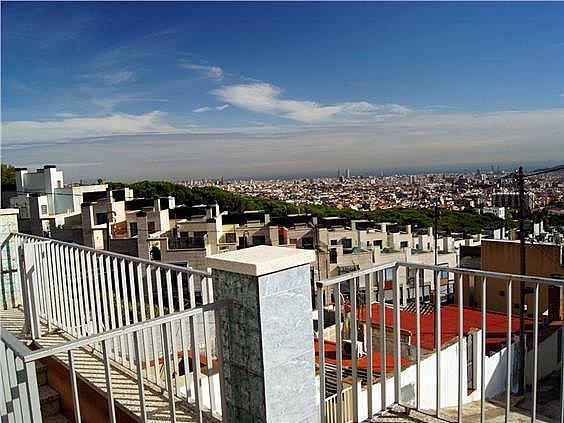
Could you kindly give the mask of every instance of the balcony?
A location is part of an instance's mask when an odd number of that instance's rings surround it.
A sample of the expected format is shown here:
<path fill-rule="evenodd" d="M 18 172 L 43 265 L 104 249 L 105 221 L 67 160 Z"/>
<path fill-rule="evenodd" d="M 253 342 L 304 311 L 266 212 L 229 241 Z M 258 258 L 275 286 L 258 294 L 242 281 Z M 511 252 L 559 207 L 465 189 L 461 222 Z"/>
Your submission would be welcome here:
<path fill-rule="evenodd" d="M 356 271 L 317 283 L 314 334 L 311 330 L 310 267 L 313 251 L 260 246 L 214 256 L 209 259 L 209 273 L 37 237 L 13 233 L 3 245 L 2 270 L 10 282 L 2 284 L 6 310 L 0 311 L 2 338 L 0 353 L 4 388 L 0 402 L 2 421 L 48 421 L 41 395 L 45 387 L 36 375 L 37 367 L 47 366 L 48 380 L 61 395 L 60 411 L 73 421 L 250 421 L 319 421 L 325 423 L 371 421 L 562 421 L 562 383 L 552 400 L 558 415 L 544 416 L 548 398 L 542 397 L 539 381 L 561 369 L 564 361 L 553 352 L 563 337 L 561 323 L 546 325 L 539 323 L 540 301 L 545 286 L 564 288 L 561 280 L 398 262 Z M 489 312 L 485 288 L 492 283 L 503 283 L 510 289 L 523 281 L 533 288 L 535 306 L 533 319 L 526 320 L 527 345 L 526 370 L 528 409 L 515 393 L 518 322 L 514 315 L 512 294 L 506 298 L 506 314 Z M 479 310 L 463 306 L 470 276 L 484 299 Z M 454 305 L 441 302 L 441 280 L 446 277 L 455 283 Z M 430 281 L 432 290 L 424 301 L 422 288 Z M 410 291 L 422 294 L 401 295 Z"/>
<path fill-rule="evenodd" d="M 201 249 L 205 248 L 205 240 L 202 238 L 187 238 L 182 237 L 178 238 L 168 238 L 168 247 L 170 250 L 193 249 Z"/>

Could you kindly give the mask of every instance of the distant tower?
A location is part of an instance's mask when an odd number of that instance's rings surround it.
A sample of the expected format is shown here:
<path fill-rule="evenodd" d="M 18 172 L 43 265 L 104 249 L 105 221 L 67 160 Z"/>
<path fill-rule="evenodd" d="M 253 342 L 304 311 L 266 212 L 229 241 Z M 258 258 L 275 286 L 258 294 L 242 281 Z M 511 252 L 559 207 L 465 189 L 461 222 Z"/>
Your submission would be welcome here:
<path fill-rule="evenodd" d="M 338 168 L 338 178 L 341 178 L 342 175 L 341 168 Z"/>
<path fill-rule="evenodd" d="M 350 178 L 350 170 L 348 167 L 346 170 L 346 178 Z"/>

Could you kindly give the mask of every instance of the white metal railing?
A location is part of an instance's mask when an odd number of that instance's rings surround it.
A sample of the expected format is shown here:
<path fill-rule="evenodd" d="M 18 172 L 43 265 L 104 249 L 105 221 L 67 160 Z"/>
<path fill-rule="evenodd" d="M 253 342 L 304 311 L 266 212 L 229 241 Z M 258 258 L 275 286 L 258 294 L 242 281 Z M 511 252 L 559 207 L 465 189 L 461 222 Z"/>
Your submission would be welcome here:
<path fill-rule="evenodd" d="M 532 286 L 534 296 L 532 346 L 532 397 L 531 422 L 536 421 L 538 352 L 539 348 L 539 291 L 541 286 L 555 286 L 564 291 L 564 281 L 556 279 L 402 262 L 394 262 L 347 274 L 317 283 L 317 309 L 326 311 L 318 313 L 319 372 L 320 382 L 320 421 L 329 423 L 346 421 L 344 411 L 348 407 L 343 396 L 343 331 L 344 303 L 348 298 L 350 325 L 350 370 L 352 374 L 352 421 L 357 422 L 373 416 L 395 405 L 429 414 L 428 408 L 422 409 L 422 392 L 434 388 L 434 410 L 431 414 L 441 419 L 442 400 L 446 392 L 457 392 L 457 421 L 462 421 L 464 400 L 467 393 L 466 386 L 463 382 L 466 367 L 463 351 L 465 345 L 463 296 L 464 290 L 463 276 L 471 276 L 480 283 L 481 297 L 481 345 L 477 348 L 480 352 L 479 399 L 481 404 L 480 421 L 486 422 L 485 403 L 488 377 L 485 366 L 486 344 L 487 282 L 492 279 L 506 281 L 506 315 L 504 379 L 505 385 L 505 422 L 510 420 L 510 406 L 512 379 L 512 347 L 513 341 L 512 318 L 512 284 L 522 282 Z M 441 337 L 441 321 L 442 295 L 434 295 L 434 350 L 433 359 L 434 381 L 425 380 L 425 387 L 422 386 L 421 315 L 421 289 L 415 289 L 415 356 L 414 399 L 402 399 L 402 358 L 406 358 L 401 347 L 401 310 L 400 299 L 411 288 L 424 286 L 426 274 L 431 276 L 435 294 L 441 291 L 441 279 L 454 280 L 456 289 L 457 318 L 458 374 L 445 377 L 447 363 L 441 363 L 442 342 Z M 326 377 L 328 370 L 326 364 L 324 339 L 325 313 L 334 310 L 336 353 L 336 394 L 326 398 Z M 373 335 L 372 324 L 365 324 L 364 336 L 366 356 L 365 392 L 359 387 L 358 350 L 358 327 L 361 313 L 365 322 L 372 322 L 372 306 L 378 304 L 379 345 L 372 345 Z M 393 354 L 393 400 L 387 392 L 386 354 Z M 380 356 L 380 374 L 373 375 L 373 351 L 378 351 Z M 385 282 L 391 280 L 392 304 L 387 304 Z M 560 389 L 561 405 L 564 410 L 564 374 Z M 375 406 L 374 391 L 377 387 L 380 393 L 379 406 Z M 387 341 L 386 326 L 393 326 L 392 339 Z M 392 309 L 392 322 L 386 322 L 386 309 Z M 564 344 L 559 364 L 561 373 L 564 365 Z M 398 279 L 398 269 L 405 270 L 405 280 Z M 564 423 L 564 411 L 560 416 L 560 422 Z M 410 274 L 415 276 L 408 281 Z M 375 384 L 377 376 L 380 383 Z M 445 379 L 449 385 L 444 386 Z"/>
<path fill-rule="evenodd" d="M 34 362 L 26 362 L 24 358 L 32 352 L 25 345 L 6 329 L 0 326 L 0 372 L 1 376 L 0 389 L 0 417 L 2 421 L 31 422 L 41 421 L 41 416 L 37 381 Z"/>
<path fill-rule="evenodd" d="M 337 393 L 325 399 L 325 422 L 330 423 L 336 423 L 341 421 L 344 423 L 348 423 L 353 422 L 353 403 L 352 386 L 344 389 L 341 393 L 341 401 L 342 405 L 341 407 L 342 415 L 341 419 L 338 418 L 337 411 L 337 402 L 338 404 Z"/>
<path fill-rule="evenodd" d="M 163 389 L 170 389 L 169 380 L 172 374 L 178 375 L 181 359 L 188 351 L 195 368 L 199 371 L 201 354 L 205 359 L 206 372 L 212 374 L 214 361 L 221 360 L 220 344 L 215 325 L 216 313 L 204 313 L 205 308 L 214 304 L 211 275 L 206 272 L 95 249 L 50 239 L 16 233 L 10 237 L 15 251 L 19 251 L 20 269 L 25 314 L 34 340 L 40 339 L 44 330 L 61 329 L 76 339 L 68 348 L 83 345 L 83 340 L 108 358 L 138 373 L 140 385 L 145 378 Z M 207 407 L 217 418 L 221 412 L 221 403 L 214 386 L 209 380 L 205 397 L 197 383 L 191 392 L 201 421 L 202 398 L 206 397 Z M 177 396 L 181 385 L 176 379 L 172 387 Z M 181 316 L 167 321 L 168 326 L 157 323 L 170 316 Z M 188 359 L 183 362 L 188 373 Z M 189 385 L 183 386 L 188 396 Z M 181 319 L 185 314 L 189 319 Z"/>
<path fill-rule="evenodd" d="M 191 411 L 195 412 L 196 420 L 202 423 L 205 412 L 208 416 L 220 418 L 214 411 L 225 407 L 223 389 L 220 390 L 219 406 L 204 404 L 203 400 L 205 388 L 201 371 L 201 355 L 211 364 L 212 358 L 204 355 L 199 346 L 200 339 L 197 331 L 191 332 L 188 340 L 183 329 L 180 333 L 181 350 L 174 350 L 174 327 L 193 327 L 195 319 L 202 318 L 205 313 L 216 313 L 223 303 L 217 302 L 161 316 L 153 319 L 124 326 L 102 333 L 87 336 L 58 345 L 33 351 L 27 350 L 19 352 L 19 360 L 28 368 L 33 369 L 33 364 L 36 360 L 62 353 L 67 353 L 74 418 L 76 422 L 81 422 L 80 401 L 77 385 L 77 375 L 75 361 L 75 354 L 80 349 L 85 349 L 87 352 L 101 344 L 102 359 L 104 367 L 104 377 L 109 413 L 109 422 L 116 423 L 115 399 L 112 384 L 110 347 L 113 342 L 122 338 L 131 338 L 134 350 L 132 361 L 136 375 L 138 399 L 140 412 L 139 417 L 142 422 L 147 421 L 147 410 L 145 388 L 143 381 L 148 367 L 147 362 L 142 357 L 143 344 L 142 339 L 146 331 L 158 328 L 161 335 L 159 341 L 163 347 L 163 353 L 160 360 L 165 371 L 166 381 L 164 389 L 167 393 L 169 405 L 169 417 L 171 422 L 177 422 L 177 402 L 182 397 Z M 183 385 L 193 387 L 191 394 L 180 394 L 178 388 Z M 212 370 L 209 366 L 206 376 L 208 389 L 214 388 L 211 382 Z M 185 370 L 182 375 L 176 361 L 179 357 L 184 360 Z M 23 422 L 28 421 L 41 422 L 40 414 L 38 418 L 18 420 Z M 210 398 L 216 397 L 210 392 Z M 2 329 L 3 338 L 6 330 Z M 221 384 L 222 377 L 217 382 Z"/>

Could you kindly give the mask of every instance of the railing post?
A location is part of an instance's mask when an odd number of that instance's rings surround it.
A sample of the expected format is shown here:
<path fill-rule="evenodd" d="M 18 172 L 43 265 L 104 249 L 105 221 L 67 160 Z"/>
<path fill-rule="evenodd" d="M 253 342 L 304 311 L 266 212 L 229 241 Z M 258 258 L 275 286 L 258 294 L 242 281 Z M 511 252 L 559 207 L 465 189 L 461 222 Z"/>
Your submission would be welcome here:
<path fill-rule="evenodd" d="M 394 347 L 394 402 L 399 405 L 401 404 L 401 345 L 400 300 L 400 292 L 399 282 L 397 276 L 398 270 L 395 266 L 392 271 L 393 307 Z"/>
<path fill-rule="evenodd" d="M 24 303 L 25 329 L 31 333 L 31 339 L 35 340 L 41 337 L 39 317 L 39 301 L 37 291 L 37 271 L 34 252 L 35 244 L 30 243 L 28 244 L 23 244 L 20 249 L 21 265 L 22 263 L 21 276 L 22 290 Z"/>
<path fill-rule="evenodd" d="M 318 421 L 318 413 L 315 375 L 310 264 L 315 261 L 315 252 L 307 250 L 299 250 L 267 246 L 259 246 L 220 254 L 208 258 L 208 267 L 212 268 L 215 300 L 230 300 L 233 304 L 219 310 L 219 328 L 223 352 L 222 370 L 225 378 L 226 421 L 247 421 L 256 419 L 265 422 L 306 421 Z"/>
<path fill-rule="evenodd" d="M 0 309 L 6 309 L 15 307 L 22 302 L 22 296 L 18 276 L 18 251 L 11 239 L 12 233 L 18 232 L 18 209 L 0 209 L 0 272 Z"/>

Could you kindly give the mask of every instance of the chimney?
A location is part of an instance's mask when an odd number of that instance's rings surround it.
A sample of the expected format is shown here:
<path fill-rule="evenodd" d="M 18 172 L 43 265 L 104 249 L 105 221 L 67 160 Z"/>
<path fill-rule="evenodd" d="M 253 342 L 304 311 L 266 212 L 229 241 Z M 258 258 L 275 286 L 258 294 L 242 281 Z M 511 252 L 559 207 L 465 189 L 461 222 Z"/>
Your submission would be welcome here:
<path fill-rule="evenodd" d="M 138 257 L 145 259 L 150 259 L 150 254 L 148 241 L 148 227 L 147 214 L 145 211 L 141 211 L 136 214 L 137 219 L 138 231 L 137 243 L 138 245 Z"/>
<path fill-rule="evenodd" d="M 95 248 L 95 242 L 94 238 L 93 229 L 92 229 L 95 224 L 94 217 L 94 212 L 92 203 L 86 202 L 81 204 L 82 229 L 84 245 L 88 247 Z"/>
<path fill-rule="evenodd" d="M 43 228 L 41 219 L 40 214 L 39 195 L 33 192 L 29 197 L 29 203 L 30 225 L 30 230 L 33 235 L 43 236 Z"/>
<path fill-rule="evenodd" d="M 20 192 L 24 192 L 26 187 L 25 180 L 25 176 L 28 172 L 28 169 L 24 167 L 17 167 L 19 168 L 15 168 L 16 190 L 16 191 Z"/>
<path fill-rule="evenodd" d="M 156 212 L 160 212 L 161 210 L 160 199 L 159 197 L 155 197 L 153 198 L 154 202 L 153 204 L 154 206 L 154 211 Z"/>

